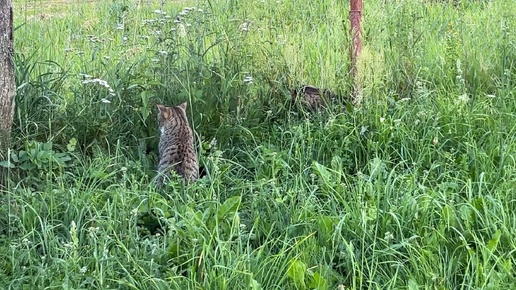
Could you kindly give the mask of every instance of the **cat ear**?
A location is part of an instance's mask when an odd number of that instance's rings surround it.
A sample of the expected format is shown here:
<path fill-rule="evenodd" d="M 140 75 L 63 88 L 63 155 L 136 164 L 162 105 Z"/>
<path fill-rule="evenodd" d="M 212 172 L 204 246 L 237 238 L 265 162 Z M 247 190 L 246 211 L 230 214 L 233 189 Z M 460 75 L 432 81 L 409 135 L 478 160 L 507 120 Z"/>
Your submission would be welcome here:
<path fill-rule="evenodd" d="M 170 113 L 167 107 L 158 104 L 157 107 L 159 109 L 159 113 L 163 115 L 162 116 L 166 119 L 168 119 L 170 117 Z"/>
<path fill-rule="evenodd" d="M 179 107 L 186 111 L 187 106 L 187 102 L 185 102 L 181 104 L 180 103 Z"/>

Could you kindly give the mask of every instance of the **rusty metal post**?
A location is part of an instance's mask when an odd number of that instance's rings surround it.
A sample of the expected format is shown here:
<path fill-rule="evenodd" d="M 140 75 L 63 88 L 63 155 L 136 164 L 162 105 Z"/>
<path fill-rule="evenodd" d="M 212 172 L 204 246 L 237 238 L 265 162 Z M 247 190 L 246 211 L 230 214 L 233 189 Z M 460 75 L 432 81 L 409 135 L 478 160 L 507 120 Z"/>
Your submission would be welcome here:
<path fill-rule="evenodd" d="M 354 82 L 353 86 L 352 99 L 353 103 L 360 104 L 361 94 L 361 85 L 358 76 L 358 68 L 357 66 L 359 57 L 361 53 L 362 47 L 362 31 L 361 27 L 362 9 L 362 0 L 350 0 L 350 4 L 351 44 L 351 51 L 350 55 L 351 59 L 351 73 L 353 77 Z"/>
<path fill-rule="evenodd" d="M 12 124 L 14 109 L 15 79 L 13 57 L 13 19 L 12 0 L 0 0 L 0 161 L 9 160 L 8 148 L 10 147 L 10 133 Z M 8 169 L 0 168 L 0 193 L 6 188 Z"/>

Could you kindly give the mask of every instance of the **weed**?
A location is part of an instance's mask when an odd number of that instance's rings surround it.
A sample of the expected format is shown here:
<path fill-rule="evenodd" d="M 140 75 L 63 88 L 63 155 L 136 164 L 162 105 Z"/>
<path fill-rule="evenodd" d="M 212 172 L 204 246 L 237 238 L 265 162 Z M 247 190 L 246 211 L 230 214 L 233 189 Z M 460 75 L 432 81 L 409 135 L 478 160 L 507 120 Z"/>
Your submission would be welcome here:
<path fill-rule="evenodd" d="M 342 1 L 213 0 L 209 1 L 92 1 L 69 4 L 15 2 L 17 103 L 11 153 L 0 165 L 10 174 L 0 202 L 0 287 L 8 289 L 46 288 L 153 289 L 497 289 L 514 289 L 516 180 L 515 47 L 516 5 L 510 1 L 408 1 L 365 1 L 363 57 L 360 62 L 364 101 L 360 109 L 335 104 L 318 113 L 291 110 L 289 89 L 308 84 L 327 89 L 344 98 L 350 93 L 348 5 Z M 187 186 L 173 179 L 163 193 L 154 188 L 158 135 L 154 109 L 156 103 L 175 104 L 186 100 L 206 176 Z"/>

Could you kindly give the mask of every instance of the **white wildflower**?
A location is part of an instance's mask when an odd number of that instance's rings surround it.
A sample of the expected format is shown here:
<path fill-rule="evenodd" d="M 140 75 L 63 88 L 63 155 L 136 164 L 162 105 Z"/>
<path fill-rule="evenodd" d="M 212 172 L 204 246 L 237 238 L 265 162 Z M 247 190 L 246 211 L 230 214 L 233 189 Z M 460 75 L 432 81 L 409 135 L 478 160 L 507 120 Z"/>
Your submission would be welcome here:
<path fill-rule="evenodd" d="M 463 94 L 458 97 L 458 101 L 463 103 L 467 103 L 469 100 L 469 98 L 467 94 L 465 93 Z"/>
<path fill-rule="evenodd" d="M 361 126 L 361 129 L 359 134 L 362 135 L 363 135 L 368 132 L 368 126 Z"/>
<path fill-rule="evenodd" d="M 108 89 L 110 88 L 110 86 L 107 82 L 107 81 L 100 79 L 96 78 L 94 79 L 90 79 L 82 81 L 83 84 L 94 83 L 96 83 Z"/>
<path fill-rule="evenodd" d="M 250 22 L 246 21 L 247 22 L 243 22 L 239 27 L 239 29 L 244 32 L 250 31 L 249 30 Z"/>
<path fill-rule="evenodd" d="M 388 241 L 392 240 L 394 238 L 393 234 L 389 231 L 387 231 L 384 236 L 384 239 Z"/>
<path fill-rule="evenodd" d="M 252 84 L 253 82 L 253 77 L 251 76 L 245 76 L 244 80 L 242 81 L 247 84 Z"/>
<path fill-rule="evenodd" d="M 97 234 L 99 230 L 99 227 L 89 227 L 88 230 L 89 236 L 93 238 L 96 237 Z"/>

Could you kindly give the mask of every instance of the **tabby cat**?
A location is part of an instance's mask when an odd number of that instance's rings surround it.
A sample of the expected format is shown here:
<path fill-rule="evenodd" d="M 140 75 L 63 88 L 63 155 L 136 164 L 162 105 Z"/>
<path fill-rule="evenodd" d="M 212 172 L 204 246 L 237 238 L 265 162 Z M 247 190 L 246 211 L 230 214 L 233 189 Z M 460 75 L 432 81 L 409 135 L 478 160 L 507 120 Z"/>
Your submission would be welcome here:
<path fill-rule="evenodd" d="M 327 104 L 336 100 L 336 95 L 332 92 L 328 90 L 322 89 L 309 85 L 305 85 L 298 89 L 291 90 L 291 99 L 293 104 L 299 103 L 304 107 L 312 111 L 317 111 L 322 108 L 327 106 Z"/>
<path fill-rule="evenodd" d="M 164 178 L 170 176 L 170 170 L 173 169 L 188 182 L 194 182 L 198 177 L 198 164 L 196 151 L 194 145 L 194 139 L 192 130 L 190 127 L 186 114 L 187 103 L 185 102 L 178 106 L 168 107 L 161 105 L 157 105 L 159 110 L 158 115 L 158 121 L 159 129 L 161 134 L 159 144 L 159 159 L 157 184 L 160 188 L 163 184 Z"/>

